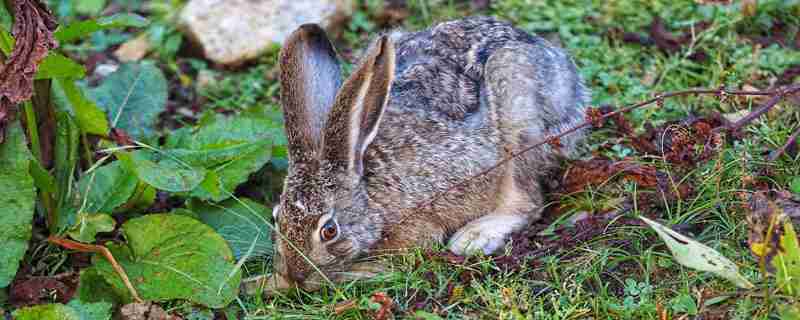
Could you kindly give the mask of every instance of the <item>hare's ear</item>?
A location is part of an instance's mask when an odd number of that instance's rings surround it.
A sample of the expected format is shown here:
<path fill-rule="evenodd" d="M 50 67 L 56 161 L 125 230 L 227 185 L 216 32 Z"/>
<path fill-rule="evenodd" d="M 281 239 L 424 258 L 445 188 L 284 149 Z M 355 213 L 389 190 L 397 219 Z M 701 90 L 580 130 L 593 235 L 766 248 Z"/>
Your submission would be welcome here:
<path fill-rule="evenodd" d="M 368 51 L 366 56 L 342 87 L 337 96 L 325 127 L 323 145 L 323 158 L 332 162 L 337 166 L 345 166 L 353 173 L 359 175 L 363 174 L 363 154 L 376 135 L 381 118 L 388 100 L 392 81 L 394 76 L 395 58 L 394 46 L 388 36 L 381 36 Z"/>
<path fill-rule="evenodd" d="M 319 157 L 323 129 L 325 125 L 325 121 L 332 107 L 337 92 L 342 82 L 342 78 L 339 64 L 335 51 L 324 30 L 316 24 L 304 24 L 294 31 L 285 42 L 279 56 L 280 72 L 281 99 L 288 143 L 289 159 L 295 162 L 307 162 Z"/>

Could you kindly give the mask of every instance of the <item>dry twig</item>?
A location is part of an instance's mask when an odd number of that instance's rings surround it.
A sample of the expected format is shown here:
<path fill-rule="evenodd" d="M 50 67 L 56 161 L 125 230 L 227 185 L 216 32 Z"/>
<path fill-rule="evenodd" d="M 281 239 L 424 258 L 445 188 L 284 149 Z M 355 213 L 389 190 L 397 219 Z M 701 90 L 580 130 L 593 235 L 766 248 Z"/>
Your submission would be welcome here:
<path fill-rule="evenodd" d="M 115 271 L 119 276 L 129 291 L 135 302 L 141 303 L 144 301 L 139 297 L 138 293 L 130 281 L 124 270 L 119 264 L 108 249 L 103 246 L 82 243 L 50 235 L 47 240 L 52 243 L 68 249 L 84 252 L 98 253 L 103 255 L 110 263 Z"/>
<path fill-rule="evenodd" d="M 463 187 L 479 177 L 485 175 L 521 155 L 545 144 L 556 145 L 560 138 L 590 126 L 600 124 L 605 120 L 630 111 L 655 104 L 661 105 L 665 99 L 674 97 L 694 95 L 715 95 L 721 98 L 731 95 L 736 96 L 770 96 L 769 100 L 752 112 L 737 122 L 725 128 L 728 132 L 735 133 L 744 126 L 768 111 L 786 97 L 800 93 L 800 84 L 764 91 L 747 91 L 729 90 L 722 87 L 715 89 L 693 89 L 664 93 L 645 101 L 605 114 L 593 113 L 589 110 L 586 121 L 557 135 L 547 137 L 539 142 L 512 153 L 492 166 L 454 185 L 443 192 L 437 194 L 415 208 L 419 209 L 429 206 L 450 192 Z M 796 134 L 788 141 L 796 140 Z"/>

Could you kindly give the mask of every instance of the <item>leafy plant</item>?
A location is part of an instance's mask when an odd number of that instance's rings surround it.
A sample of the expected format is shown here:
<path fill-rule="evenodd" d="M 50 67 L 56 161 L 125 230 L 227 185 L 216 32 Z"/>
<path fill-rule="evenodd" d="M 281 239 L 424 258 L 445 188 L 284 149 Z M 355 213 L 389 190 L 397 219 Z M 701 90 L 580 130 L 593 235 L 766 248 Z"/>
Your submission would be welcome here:
<path fill-rule="evenodd" d="M 163 73 L 150 61 L 123 64 L 119 69 L 105 78 L 100 86 L 88 90 L 88 96 L 98 104 L 108 115 L 111 126 L 123 130 L 136 140 L 146 140 L 155 134 L 155 127 L 158 114 L 164 110 L 167 98 L 167 84 Z"/>
<path fill-rule="evenodd" d="M 85 69 L 66 55 L 52 50 L 36 67 L 34 99 L 25 103 L 24 116 L 7 127 L 5 139 L 0 145 L 0 162 L 4 169 L 0 174 L 0 222 L 0 239 L 7 245 L 0 249 L 0 288 L 7 286 L 14 277 L 30 238 L 37 190 L 41 204 L 39 213 L 46 218 L 50 242 L 75 250 L 95 253 L 91 267 L 81 272 L 78 296 L 88 305 L 76 300 L 67 305 L 53 304 L 17 310 L 14 315 L 20 319 L 107 319 L 110 305 L 142 299 L 161 301 L 179 299 L 217 308 L 225 307 L 238 293 L 242 270 L 230 247 L 236 248 L 236 257 L 271 251 L 266 208 L 249 199 L 234 199 L 218 204 L 214 203 L 231 198 L 235 189 L 275 156 L 285 157 L 285 142 L 279 121 L 258 115 L 208 118 L 199 125 L 179 130 L 160 147 L 156 125 L 159 114 L 164 111 L 167 98 L 167 82 L 159 66 L 153 60 L 125 64 L 91 88 L 84 82 Z M 52 36 L 63 44 L 81 41 L 93 33 L 121 27 L 146 27 L 148 21 L 132 13 L 81 21 L 59 28 Z M 193 200 L 186 214 L 140 214 L 155 201 L 157 191 Z M 116 230 L 115 213 L 136 216 L 121 226 L 124 242 L 95 245 L 98 235 Z M 0 49 L 7 55 L 16 47 L 16 40 L 0 25 Z M 91 1 L 74 8 L 84 14 L 97 13 L 106 1 Z M 21 123 L 24 119 L 31 148 L 29 152 Z M 229 229 L 248 230 L 249 239 Z"/>
<path fill-rule="evenodd" d="M 35 192 L 32 178 L 27 172 L 32 160 L 31 155 L 27 148 L 22 129 L 18 123 L 12 123 L 6 134 L 6 139 L 0 146 L 0 169 L 0 243 L 4 244 L 0 251 L 0 288 L 5 287 L 10 283 L 17 271 L 19 263 L 25 253 L 31 234 L 31 225 L 34 212 Z"/>
<path fill-rule="evenodd" d="M 73 300 L 66 304 L 48 304 L 29 307 L 16 310 L 13 314 L 14 319 L 21 320 L 107 320 L 111 319 L 111 305 L 107 303 L 84 303 L 79 300 Z"/>
<path fill-rule="evenodd" d="M 237 267 L 231 251 L 224 239 L 209 227 L 194 219 L 180 215 L 158 214 L 150 214 L 127 221 L 122 227 L 127 243 L 123 245 L 108 243 L 108 247 L 131 278 L 136 279 L 136 287 L 143 299 L 158 301 L 177 299 L 185 299 L 215 308 L 225 307 L 238 294 L 241 271 Z M 96 255 L 93 260 L 95 271 L 103 277 L 123 300 L 131 300 L 128 290 L 108 261 Z"/>

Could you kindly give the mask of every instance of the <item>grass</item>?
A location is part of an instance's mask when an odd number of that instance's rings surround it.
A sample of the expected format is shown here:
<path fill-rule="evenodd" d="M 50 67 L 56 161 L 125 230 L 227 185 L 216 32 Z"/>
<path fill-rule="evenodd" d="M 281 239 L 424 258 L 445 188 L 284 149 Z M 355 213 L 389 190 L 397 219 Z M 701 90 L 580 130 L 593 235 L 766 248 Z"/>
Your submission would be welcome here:
<path fill-rule="evenodd" d="M 588 148 L 614 160 L 626 159 L 653 165 L 673 178 L 690 180 L 696 191 L 693 197 L 664 203 L 658 208 L 623 205 L 626 196 L 649 193 L 634 183 L 616 180 L 572 194 L 554 195 L 552 206 L 565 207 L 551 227 L 567 225 L 573 214 L 624 211 L 624 217 L 657 216 L 671 224 L 689 227 L 685 233 L 717 250 L 738 264 L 743 275 L 758 287 L 746 292 L 711 274 L 694 271 L 678 265 L 652 230 L 617 222 L 594 238 L 526 263 L 516 270 L 508 271 L 490 257 L 472 257 L 456 265 L 422 251 L 390 257 L 392 269 L 376 278 L 310 293 L 298 291 L 272 297 L 242 297 L 224 312 L 241 312 L 249 319 L 369 319 L 378 306 L 370 298 L 381 291 L 393 299 L 396 317 L 440 319 L 658 319 L 660 309 L 677 318 L 682 316 L 727 319 L 777 319 L 776 306 L 790 300 L 779 295 L 764 299 L 764 288 L 776 288 L 773 279 L 762 277 L 757 262 L 748 251 L 743 195 L 752 190 L 752 182 L 770 179 L 773 185 L 785 188 L 800 175 L 799 159 L 783 156 L 771 163 L 764 160 L 766 152 L 779 148 L 800 122 L 798 104 L 782 103 L 776 110 L 746 128 L 746 138 L 728 144 L 711 160 L 687 171 L 657 158 L 636 153 L 608 129 L 594 130 Z M 759 1 L 756 15 L 745 15 L 740 5 L 700 5 L 697 1 L 593 0 L 496 0 L 489 9 L 477 13 L 496 16 L 561 43 L 572 55 L 593 93 L 592 105 L 625 105 L 649 98 L 655 93 L 698 87 L 766 87 L 788 67 L 800 61 L 800 50 L 779 46 L 757 47 L 741 35 L 771 36 L 774 21 L 786 21 L 788 31 L 796 33 L 800 22 L 800 1 Z M 203 112 L 252 112 L 257 109 L 278 110 L 278 82 L 274 72 L 278 48 L 267 53 L 253 65 L 237 70 L 215 70 L 219 80 L 198 93 L 206 99 Z M 667 100 L 663 107 L 638 110 L 627 116 L 639 132 L 647 121 L 658 125 L 695 114 L 732 113 L 752 109 L 757 101 L 736 98 L 724 103 L 713 97 L 690 97 Z M 663 18 L 669 30 L 695 30 L 690 42 L 674 54 L 665 54 L 654 46 L 625 43 L 607 35 L 616 28 L 644 34 L 655 15 Z M 414 30 L 471 13 L 468 2 L 448 0 L 411 0 L 404 28 Z M 364 0 L 337 42 L 345 57 L 350 57 L 381 30 L 370 17 L 382 10 L 382 1 Z M 163 6 L 150 33 L 158 33 L 173 46 L 158 52 L 172 79 L 183 75 L 171 26 L 175 1 Z M 65 256 L 42 248 L 35 253 L 46 265 L 41 274 L 53 273 L 63 265 Z M 125 40 L 124 34 L 98 35 L 89 45 L 102 48 Z M 271 273 L 268 259 L 247 264 L 251 274 Z M 204 62 L 188 59 L 190 75 L 210 68 Z M 349 301 L 356 305 L 344 313 L 333 314 L 334 306 Z M 264 178 L 265 189 L 275 190 L 279 179 Z M 704 20 L 710 26 L 700 32 L 691 26 Z M 167 309 L 179 312 L 189 307 L 178 302 Z M 705 52 L 706 60 L 692 60 L 692 53 Z M 73 51 L 81 54 L 93 48 L 77 47 Z M 770 178 L 758 175 L 769 168 Z"/>
<path fill-rule="evenodd" d="M 616 227 L 594 239 L 545 257 L 514 272 L 505 272 L 488 257 L 472 258 L 461 266 L 431 259 L 421 252 L 393 258 L 393 270 L 375 279 L 330 288 L 314 293 L 294 292 L 283 296 L 246 298 L 241 303 L 250 319 L 330 319 L 368 319 L 377 306 L 369 300 L 374 292 L 384 292 L 394 299 L 396 313 L 408 317 L 436 314 L 447 319 L 657 319 L 661 309 L 676 317 L 702 315 L 730 319 L 776 319 L 775 304 L 785 298 L 762 299 L 763 287 L 775 287 L 769 279 L 763 279 L 746 245 L 748 228 L 744 221 L 742 193 L 749 191 L 748 178 L 762 179 L 755 173 L 766 167 L 772 169 L 775 185 L 786 187 L 791 179 L 800 175 L 797 160 L 785 156 L 772 163 L 764 162 L 764 152 L 781 146 L 800 121 L 796 107 L 788 104 L 747 128 L 747 138 L 727 145 L 715 158 L 687 173 L 697 191 L 694 197 L 666 204 L 660 212 L 640 212 L 635 208 L 625 215 L 633 217 L 643 213 L 659 216 L 670 223 L 693 226 L 691 236 L 716 249 L 737 263 L 746 277 L 759 286 L 759 290 L 743 292 L 712 274 L 693 271 L 677 264 L 651 230 L 641 227 Z M 775 45 L 759 49 L 741 38 L 744 32 L 764 33 L 777 18 L 800 26 L 793 13 L 800 9 L 797 4 L 769 1 L 759 2 L 759 13 L 753 17 L 743 15 L 740 6 L 699 5 L 692 1 L 537 1 L 509 0 L 495 1 L 487 13 L 512 21 L 526 30 L 558 39 L 573 55 L 593 93 L 593 104 L 626 105 L 649 97 L 654 93 L 690 88 L 749 85 L 763 89 L 787 67 L 800 61 L 800 51 Z M 609 39 L 604 32 L 615 27 L 644 34 L 656 14 L 664 18 L 669 29 L 686 29 L 696 22 L 709 21 L 711 27 L 695 34 L 690 44 L 675 54 L 667 55 L 654 48 Z M 668 100 L 663 107 L 636 111 L 628 117 L 638 129 L 647 121 L 657 124 L 686 117 L 691 114 L 728 113 L 753 108 L 753 101 L 744 100 L 731 104 L 708 98 L 693 97 Z M 641 192 L 633 182 L 611 182 L 598 188 L 559 197 L 557 201 L 571 209 L 563 214 L 619 209 L 621 196 Z M 444 1 L 410 1 L 411 13 L 404 26 L 412 30 L 467 13 L 467 4 Z M 368 1 L 343 36 L 350 50 L 379 30 L 363 19 L 381 5 Z M 636 161 L 653 164 L 677 179 L 682 173 L 659 159 L 634 154 L 622 144 L 603 153 L 614 160 L 632 155 Z M 358 305 L 344 314 L 332 315 L 333 306 L 349 299 Z M 598 130 L 592 134 L 593 149 L 609 140 L 609 132 Z M 690 59 L 692 52 L 705 51 L 707 60 L 699 62 Z"/>

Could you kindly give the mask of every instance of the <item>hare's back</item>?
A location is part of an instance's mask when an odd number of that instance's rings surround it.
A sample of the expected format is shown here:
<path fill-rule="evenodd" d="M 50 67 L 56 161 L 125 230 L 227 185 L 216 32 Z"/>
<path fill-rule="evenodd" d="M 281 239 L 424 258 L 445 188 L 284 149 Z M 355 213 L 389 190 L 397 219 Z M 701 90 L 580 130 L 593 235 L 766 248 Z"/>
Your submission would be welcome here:
<path fill-rule="evenodd" d="M 540 45 L 544 40 L 515 28 L 511 24 L 486 17 L 471 17 L 465 19 L 445 22 L 420 32 L 400 34 L 396 36 L 396 76 L 393 83 L 390 101 L 390 109 L 424 109 L 428 114 L 433 113 L 451 120 L 463 120 L 470 115 L 479 112 L 484 65 L 493 52 L 511 42 L 522 42 Z"/>

